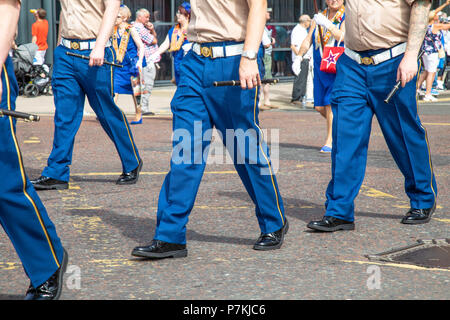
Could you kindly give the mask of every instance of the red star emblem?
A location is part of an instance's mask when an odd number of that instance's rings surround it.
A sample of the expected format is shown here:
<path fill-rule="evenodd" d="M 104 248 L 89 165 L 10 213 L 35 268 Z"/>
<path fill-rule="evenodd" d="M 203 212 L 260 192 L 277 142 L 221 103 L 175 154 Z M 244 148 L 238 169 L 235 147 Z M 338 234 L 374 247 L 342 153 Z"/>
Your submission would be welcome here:
<path fill-rule="evenodd" d="M 330 51 L 328 56 L 325 60 L 327 63 L 327 70 L 331 64 L 335 64 L 336 66 L 337 58 L 339 57 L 340 53 L 335 53 L 334 55 L 332 51 Z"/>

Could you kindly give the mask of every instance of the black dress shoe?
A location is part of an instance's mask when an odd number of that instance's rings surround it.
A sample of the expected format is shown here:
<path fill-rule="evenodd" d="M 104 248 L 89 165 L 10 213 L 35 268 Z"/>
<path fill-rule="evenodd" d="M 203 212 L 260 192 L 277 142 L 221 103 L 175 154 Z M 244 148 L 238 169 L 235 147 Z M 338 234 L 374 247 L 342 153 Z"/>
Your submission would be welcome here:
<path fill-rule="evenodd" d="M 329 216 L 325 216 L 322 220 L 318 221 L 312 221 L 306 226 L 309 228 L 315 230 L 327 232 L 332 232 L 340 230 L 354 230 L 355 226 L 353 222 L 343 220 L 333 217 Z"/>
<path fill-rule="evenodd" d="M 141 159 L 139 162 L 139 165 L 132 171 L 128 173 L 122 173 L 118 180 L 117 180 L 116 184 L 120 185 L 124 185 L 135 184 L 138 180 L 140 171 L 141 171 L 143 165 L 143 161 Z"/>
<path fill-rule="evenodd" d="M 289 226 L 287 219 L 286 218 L 284 226 L 280 229 L 274 232 L 265 234 L 266 233 L 262 233 L 253 247 L 254 250 L 271 250 L 278 249 L 280 248 L 282 244 L 284 239 L 284 235 L 288 232 Z"/>
<path fill-rule="evenodd" d="M 61 294 L 63 283 L 63 276 L 67 266 L 68 260 L 68 255 L 65 249 L 63 249 L 64 253 L 62 262 L 59 269 L 45 282 L 36 288 L 31 285 L 31 283 L 26 293 L 25 300 L 58 300 Z"/>
<path fill-rule="evenodd" d="M 428 223 L 431 219 L 431 217 L 434 212 L 436 208 L 436 203 L 435 203 L 432 208 L 424 209 L 418 209 L 412 208 L 407 212 L 405 216 L 402 220 L 401 223 L 406 224 L 421 224 Z"/>
<path fill-rule="evenodd" d="M 148 115 L 152 116 L 156 114 L 150 111 L 147 112 L 143 112 L 142 115 L 145 116 L 150 116 Z"/>
<path fill-rule="evenodd" d="M 160 259 L 165 258 L 179 258 L 187 256 L 187 249 L 185 244 L 178 244 L 170 243 L 158 240 L 153 240 L 149 246 L 139 247 L 133 248 L 132 255 L 137 257 L 154 258 Z"/>
<path fill-rule="evenodd" d="M 36 190 L 61 190 L 68 189 L 69 185 L 68 182 L 64 181 L 58 180 L 44 176 L 40 176 L 40 177 L 36 179 L 31 181 Z"/>

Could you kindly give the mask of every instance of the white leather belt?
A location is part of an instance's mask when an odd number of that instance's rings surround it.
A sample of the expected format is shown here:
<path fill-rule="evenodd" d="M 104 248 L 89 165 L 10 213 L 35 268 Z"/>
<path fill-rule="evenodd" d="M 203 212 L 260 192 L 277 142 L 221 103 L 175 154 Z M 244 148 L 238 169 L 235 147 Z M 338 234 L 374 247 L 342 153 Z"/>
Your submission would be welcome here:
<path fill-rule="evenodd" d="M 373 56 L 367 57 L 361 57 L 361 55 L 354 51 L 348 48 L 345 48 L 345 54 L 350 58 L 359 64 L 370 65 L 377 65 L 381 63 L 403 54 L 406 50 L 407 43 L 402 43 L 394 47 L 386 50 Z"/>
<path fill-rule="evenodd" d="M 243 51 L 244 44 L 236 44 L 224 46 L 215 46 L 211 47 L 203 46 L 198 43 L 193 43 L 192 50 L 197 54 L 206 57 L 217 58 L 241 55 Z"/>
<path fill-rule="evenodd" d="M 61 41 L 61 45 L 67 48 L 77 50 L 90 50 L 94 49 L 96 42 L 97 41 L 86 41 L 88 40 L 73 41 L 68 39 L 62 38 Z M 111 42 L 109 39 L 105 47 L 109 47 L 111 46 Z"/>

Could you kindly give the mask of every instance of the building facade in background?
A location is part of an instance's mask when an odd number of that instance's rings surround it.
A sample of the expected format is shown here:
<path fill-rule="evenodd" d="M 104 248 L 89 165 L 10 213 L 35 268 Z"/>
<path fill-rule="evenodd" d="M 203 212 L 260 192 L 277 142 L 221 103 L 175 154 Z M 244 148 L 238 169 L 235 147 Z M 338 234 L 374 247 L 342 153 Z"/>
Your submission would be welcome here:
<path fill-rule="evenodd" d="M 268 0 L 268 5 L 273 9 L 272 14 L 272 20 L 268 23 L 274 27 L 273 35 L 276 39 L 276 44 L 273 53 L 273 73 L 280 77 L 288 77 L 292 76 L 291 66 L 290 41 L 290 33 L 295 26 L 300 15 L 304 13 L 308 14 L 312 16 L 314 12 L 313 0 Z M 34 22 L 34 17 L 28 10 L 43 7 L 47 12 L 47 18 L 50 27 L 48 37 L 49 49 L 47 50 L 46 63 L 53 64 L 53 51 L 56 46 L 58 25 L 59 21 L 60 5 L 58 0 L 28 0 L 22 2 L 21 16 L 19 22 L 17 44 L 27 43 L 31 42 L 31 26 Z M 140 8 L 145 8 L 149 10 L 151 14 L 151 20 L 155 25 L 159 43 L 163 42 L 169 29 L 175 23 L 175 19 L 177 8 L 184 0 L 123 0 L 122 3 L 128 6 L 133 13 L 132 20 L 135 18 L 135 12 Z M 165 53 L 160 63 L 160 68 L 157 73 L 156 85 L 161 85 L 168 84 L 173 76 L 173 67 L 171 58 L 169 53 Z M 445 2 L 444 0 L 433 0 L 433 8 Z M 319 8 L 325 9 L 325 0 L 318 0 Z M 449 13 L 449 8 L 446 8 L 446 12 Z"/>

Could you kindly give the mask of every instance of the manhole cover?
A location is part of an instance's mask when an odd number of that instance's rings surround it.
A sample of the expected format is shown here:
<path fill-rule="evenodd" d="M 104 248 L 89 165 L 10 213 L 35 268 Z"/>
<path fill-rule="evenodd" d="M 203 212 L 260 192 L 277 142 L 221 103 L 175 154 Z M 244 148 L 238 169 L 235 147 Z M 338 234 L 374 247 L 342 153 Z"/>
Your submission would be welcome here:
<path fill-rule="evenodd" d="M 416 244 L 373 255 L 366 255 L 367 258 L 372 261 L 378 261 L 399 263 L 410 264 L 430 268 L 441 268 L 450 269 L 450 239 L 435 239 L 431 240 L 418 240 Z"/>

